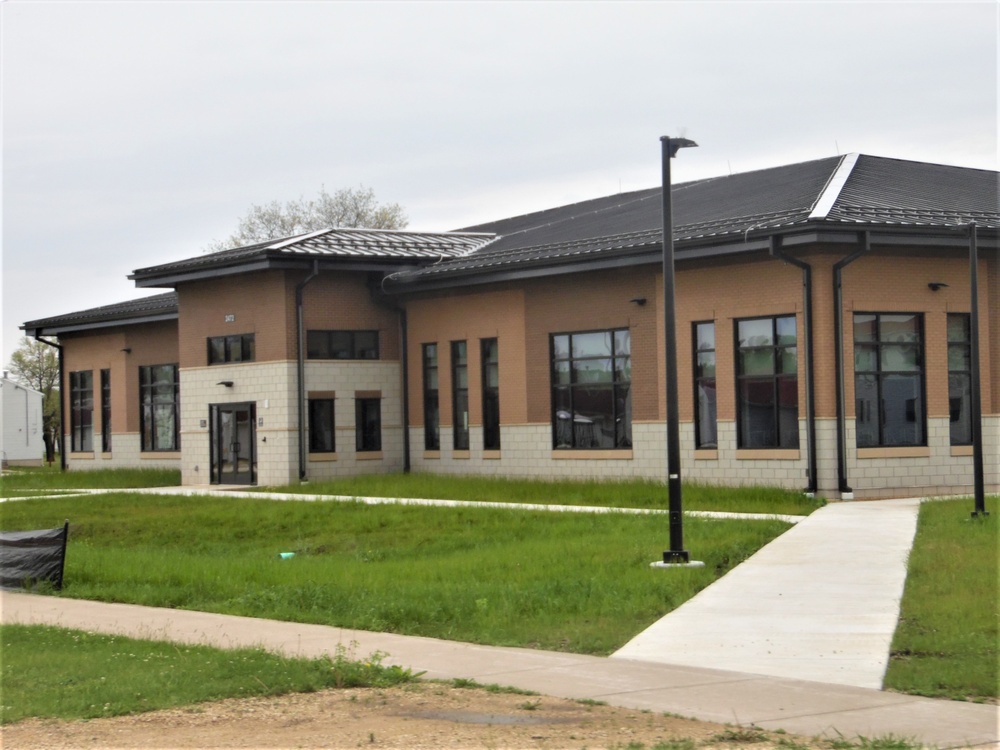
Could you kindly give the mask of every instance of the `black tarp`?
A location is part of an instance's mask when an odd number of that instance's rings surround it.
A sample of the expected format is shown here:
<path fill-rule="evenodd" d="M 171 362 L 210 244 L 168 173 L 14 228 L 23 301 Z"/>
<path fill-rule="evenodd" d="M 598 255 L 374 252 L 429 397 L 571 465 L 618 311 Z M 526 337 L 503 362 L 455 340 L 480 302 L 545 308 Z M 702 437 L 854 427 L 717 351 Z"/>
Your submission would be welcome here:
<path fill-rule="evenodd" d="M 20 589 L 32 587 L 43 581 L 52 583 L 55 589 L 61 589 L 62 585 L 68 527 L 68 521 L 61 528 L 25 531 L 0 531 L 0 587 L 8 589 Z"/>

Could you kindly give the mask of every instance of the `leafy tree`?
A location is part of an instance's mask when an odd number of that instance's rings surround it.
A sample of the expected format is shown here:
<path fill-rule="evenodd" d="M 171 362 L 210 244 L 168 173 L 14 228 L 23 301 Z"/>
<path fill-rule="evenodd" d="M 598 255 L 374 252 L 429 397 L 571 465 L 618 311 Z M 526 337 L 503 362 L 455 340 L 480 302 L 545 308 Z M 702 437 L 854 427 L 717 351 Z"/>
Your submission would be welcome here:
<path fill-rule="evenodd" d="M 379 204 L 371 188 L 360 186 L 356 189 L 342 189 L 330 194 L 322 186 L 317 197 L 309 200 L 301 198 L 283 203 L 275 201 L 262 205 L 253 205 L 239 223 L 235 232 L 224 240 L 211 243 L 205 250 L 214 251 L 330 228 L 355 228 L 400 229 L 407 227 L 408 219 L 400 204 Z"/>
<path fill-rule="evenodd" d="M 60 418 L 59 363 L 55 348 L 34 339 L 23 337 L 12 356 L 9 365 L 10 372 L 19 383 L 43 393 L 43 438 L 46 448 L 46 454 L 51 460 L 52 452 L 57 437 L 60 433 Z"/>

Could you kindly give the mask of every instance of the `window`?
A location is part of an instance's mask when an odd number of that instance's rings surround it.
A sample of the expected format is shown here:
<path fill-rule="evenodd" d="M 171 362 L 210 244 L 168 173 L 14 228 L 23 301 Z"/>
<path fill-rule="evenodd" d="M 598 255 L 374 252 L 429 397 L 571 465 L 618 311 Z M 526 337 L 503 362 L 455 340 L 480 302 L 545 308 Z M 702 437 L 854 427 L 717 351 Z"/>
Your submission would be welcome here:
<path fill-rule="evenodd" d="M 93 371 L 78 371 L 70 373 L 71 439 L 71 450 L 75 452 L 93 451 Z"/>
<path fill-rule="evenodd" d="M 334 405 L 336 401 L 332 398 L 309 399 L 308 404 L 309 449 L 310 453 L 331 453 L 336 451 L 335 436 Z"/>
<path fill-rule="evenodd" d="M 338 359 L 375 360 L 379 359 L 379 338 L 378 331 L 322 330 L 311 330 L 307 332 L 306 348 L 307 359 Z"/>
<path fill-rule="evenodd" d="M 949 388 L 950 440 L 952 445 L 971 445 L 973 441 L 972 428 L 972 375 L 970 314 L 955 313 L 947 315 L 948 365 Z"/>
<path fill-rule="evenodd" d="M 482 399 L 483 421 L 483 446 L 485 450 L 499 450 L 501 446 L 500 437 L 499 382 L 498 338 L 490 338 L 481 340 Z"/>
<path fill-rule="evenodd" d="M 705 449 L 717 449 L 716 361 L 715 322 L 694 323 L 694 360 L 695 442 L 696 448 Z"/>
<path fill-rule="evenodd" d="M 381 451 L 381 429 L 380 398 L 356 398 L 356 452 L 374 452 Z"/>
<path fill-rule="evenodd" d="M 102 421 L 101 432 L 102 452 L 111 452 L 111 388 L 110 377 L 111 373 L 110 369 L 102 369 L 100 372 L 100 381 L 102 402 Z"/>
<path fill-rule="evenodd" d="M 451 343 L 452 386 L 453 406 L 453 447 L 457 450 L 469 450 L 469 414 L 467 341 L 456 341 Z"/>
<path fill-rule="evenodd" d="M 855 386 L 857 447 L 924 446 L 925 434 L 922 334 L 922 316 L 918 314 L 879 314 L 857 313 L 854 318 Z"/>
<path fill-rule="evenodd" d="M 140 367 L 140 411 L 141 451 L 179 451 L 179 390 L 178 367 L 175 363 Z"/>
<path fill-rule="evenodd" d="M 741 320 L 737 322 L 737 416 L 738 448 L 745 449 L 780 448 L 791 449 L 798 448 L 798 404 L 796 316 L 783 316 Z"/>
<path fill-rule="evenodd" d="M 630 383 L 631 379 L 630 334 L 627 329 L 553 335 L 551 339 L 553 447 L 557 449 L 600 449 L 629 448 L 632 444 Z"/>
<path fill-rule="evenodd" d="M 437 343 L 423 344 L 422 351 L 424 397 L 424 416 L 425 450 L 438 450 L 440 446 L 439 415 L 438 384 L 438 368 Z"/>
<path fill-rule="evenodd" d="M 255 360 L 255 334 L 239 334 L 226 336 L 212 337 L 208 339 L 208 360 L 210 365 L 238 362 L 249 362 Z"/>

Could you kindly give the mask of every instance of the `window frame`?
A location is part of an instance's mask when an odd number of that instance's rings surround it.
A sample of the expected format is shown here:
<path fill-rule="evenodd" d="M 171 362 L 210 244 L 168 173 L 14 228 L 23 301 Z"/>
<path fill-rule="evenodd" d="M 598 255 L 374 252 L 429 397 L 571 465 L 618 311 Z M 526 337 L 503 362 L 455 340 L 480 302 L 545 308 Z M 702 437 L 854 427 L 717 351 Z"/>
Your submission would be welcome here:
<path fill-rule="evenodd" d="M 307 398 L 308 436 L 308 453 L 312 455 L 336 453 L 336 420 L 335 397 L 323 397 Z M 322 425 L 316 415 L 320 409 L 328 413 L 329 425 L 329 434 L 320 434 L 318 431 Z M 319 440 L 321 436 L 325 440 Z"/>
<path fill-rule="evenodd" d="M 355 430 L 356 442 L 355 447 L 357 453 L 380 452 L 382 445 L 381 397 L 355 397 Z"/>
<path fill-rule="evenodd" d="M 452 407 L 453 425 L 453 449 L 458 450 L 469 450 L 470 446 L 469 431 L 469 399 L 468 376 L 468 348 L 466 340 L 452 341 L 450 346 L 451 364 Z"/>
<path fill-rule="evenodd" d="M 144 453 L 163 452 L 176 452 L 180 450 L 180 397 L 179 366 L 175 363 L 164 363 L 138 367 L 139 381 L 140 451 Z M 170 400 L 157 400 L 158 396 L 162 398 L 163 394 L 155 392 L 156 384 L 153 380 L 153 371 L 158 368 L 170 368 L 172 385 Z M 169 406 L 171 416 L 167 418 L 172 422 L 171 435 L 171 444 L 165 448 L 160 442 L 160 420 L 156 406 Z"/>
<path fill-rule="evenodd" d="M 949 438 L 951 446 L 968 446 L 973 444 L 972 403 L 972 358 L 971 313 L 947 313 L 947 347 L 949 418 Z M 955 400 L 959 401 L 958 413 L 968 413 L 967 435 L 961 435 L 956 427 L 956 423 L 961 424 L 961 419 L 956 417 Z M 963 324 L 964 339 L 959 340 L 953 339 L 951 322 L 959 319 Z M 961 352 L 961 358 L 967 365 L 963 368 L 954 368 L 952 353 L 957 350 Z M 963 379 L 966 385 L 964 394 L 959 391 L 956 383 Z"/>
<path fill-rule="evenodd" d="M 306 331 L 306 359 L 313 360 L 326 360 L 330 361 L 339 360 L 376 361 L 381 359 L 381 350 L 380 331 L 376 329 L 311 329 Z M 334 356 L 334 338 L 345 335 L 349 340 L 350 356 Z M 365 336 L 370 336 L 374 338 L 374 346 L 364 346 L 365 342 L 361 339 Z M 361 356 L 367 352 L 371 352 L 373 356 Z M 323 356 L 324 350 L 329 356 Z"/>
<path fill-rule="evenodd" d="M 735 361 L 736 438 L 738 450 L 796 450 L 800 448 L 798 381 L 799 360 L 798 353 L 798 319 L 796 314 L 780 314 L 748 317 L 735 319 L 733 329 Z M 762 383 L 771 382 L 771 425 L 773 438 L 764 444 L 753 441 L 745 412 L 744 386 L 751 383 Z M 747 346 L 741 344 L 741 324 L 770 321 L 771 344 Z M 782 428 L 782 392 L 795 394 L 795 411 L 792 434 Z M 770 352 L 770 372 L 745 373 L 745 361 L 751 354 Z M 779 321 L 792 321 L 795 332 L 794 343 L 782 343 L 779 331 Z M 784 356 L 790 350 L 795 350 L 795 366 L 793 374 L 783 370 Z"/>
<path fill-rule="evenodd" d="M 255 332 L 208 337 L 207 342 L 207 359 L 208 365 L 212 366 L 243 362 L 252 362 L 256 360 Z M 222 357 L 217 357 L 215 344 L 222 344 Z M 234 345 L 238 340 L 239 346 L 239 354 L 234 357 Z M 244 355 L 249 349 L 249 356 Z"/>
<path fill-rule="evenodd" d="M 90 452 L 94 451 L 93 440 L 93 370 L 82 370 L 69 372 L 70 396 L 70 438 L 71 452 Z"/>
<path fill-rule="evenodd" d="M 627 327 L 550 333 L 549 344 L 552 450 L 631 450 L 633 446 L 631 416 L 631 330 Z M 574 339 L 593 335 L 605 335 L 610 342 L 610 350 L 606 353 L 582 355 L 574 355 Z M 601 415 L 599 411 L 591 411 L 588 417 L 579 406 L 583 400 L 602 391 L 610 392 L 610 414 Z M 581 381 L 576 378 L 582 372 L 600 372 L 575 365 L 585 363 L 610 363 L 610 380 Z M 607 428 L 596 426 L 592 416 L 601 416 L 613 425 L 612 445 L 604 445 Z M 566 356 L 557 356 L 557 339 L 566 338 Z M 617 348 L 621 336 L 627 343 L 627 351 L 621 353 Z M 560 380 L 560 372 L 565 369 L 566 382 Z M 628 377 L 619 377 L 622 372 L 628 372 Z"/>
<path fill-rule="evenodd" d="M 855 443 L 858 449 L 875 448 L 927 447 L 928 443 L 926 384 L 926 334 L 924 313 L 904 311 L 854 311 L 852 317 L 853 328 L 852 337 L 854 349 Z M 917 396 L 913 400 L 913 420 L 907 416 L 906 421 L 912 422 L 919 433 L 915 441 L 890 441 L 886 439 L 886 409 L 885 384 L 891 377 L 914 376 L 918 377 Z M 860 427 L 861 421 L 860 376 L 874 376 L 876 381 L 877 429 L 877 442 L 862 442 L 863 431 Z M 908 316 L 916 319 L 916 342 L 894 341 L 882 338 L 883 318 Z M 900 348 L 911 347 L 916 350 L 915 369 L 886 369 L 883 364 L 886 358 L 885 351 L 892 347 Z M 875 340 L 858 340 L 858 317 L 875 317 Z M 874 354 L 873 360 L 876 366 L 875 370 L 859 370 L 859 353 L 867 349 Z M 904 404 L 904 413 L 909 415 L 909 407 Z"/>
<path fill-rule="evenodd" d="M 709 393 L 705 386 L 710 380 L 713 385 L 712 390 L 717 394 L 718 387 L 717 374 L 717 354 L 716 325 L 714 320 L 692 322 L 692 357 L 694 412 L 694 433 L 695 449 L 708 450 L 718 449 L 717 395 L 711 403 L 711 440 L 703 432 L 703 426 L 707 428 L 709 422 L 705 421 L 703 410 L 707 406 L 702 403 L 701 392 Z M 712 349 L 700 349 L 701 338 L 699 330 L 706 326 L 711 326 Z M 702 356 L 711 354 L 712 375 L 708 376 L 703 373 L 701 362 Z"/>
<path fill-rule="evenodd" d="M 440 414 L 439 391 L 439 357 L 438 344 L 435 342 L 423 343 L 421 349 L 423 384 L 424 432 L 424 450 L 440 450 Z M 433 388 L 430 386 L 433 379 Z"/>
<path fill-rule="evenodd" d="M 483 450 L 501 450 L 501 443 L 499 392 L 499 346 L 497 337 L 480 339 L 481 366 Z M 490 374 L 495 375 L 494 381 L 497 385 L 490 385 Z"/>
<path fill-rule="evenodd" d="M 111 372 L 110 368 L 100 369 L 101 407 L 101 449 L 103 453 L 110 453 L 112 449 L 111 413 Z"/>

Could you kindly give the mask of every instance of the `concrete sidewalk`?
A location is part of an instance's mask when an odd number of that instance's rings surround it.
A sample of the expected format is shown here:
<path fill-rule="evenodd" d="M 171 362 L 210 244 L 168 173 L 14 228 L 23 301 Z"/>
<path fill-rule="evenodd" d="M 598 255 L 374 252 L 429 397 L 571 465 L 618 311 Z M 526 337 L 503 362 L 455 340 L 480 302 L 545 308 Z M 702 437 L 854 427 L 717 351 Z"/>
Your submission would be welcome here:
<path fill-rule="evenodd" d="M 377 651 L 389 654 L 384 662 L 408 667 L 433 679 L 471 678 L 480 682 L 508 685 L 558 697 L 599 700 L 622 707 L 674 713 L 710 721 L 736 723 L 815 736 L 851 738 L 892 734 L 939 747 L 994 746 L 999 742 L 996 706 L 935 700 L 862 688 L 617 658 L 613 659 L 512 648 L 496 648 L 437 640 L 187 611 L 76 600 L 3 591 L 0 597 L 3 623 L 38 623 L 146 638 L 229 647 L 256 646 L 291 655 L 312 657 L 335 654 L 337 645 L 353 646 L 358 657 Z"/>
<path fill-rule="evenodd" d="M 613 657 L 721 669 L 877 689 L 881 689 L 906 578 L 907 560 L 914 536 L 920 500 L 909 499 L 856 503 L 833 503 L 818 509 L 733 570 L 630 641 Z"/>

